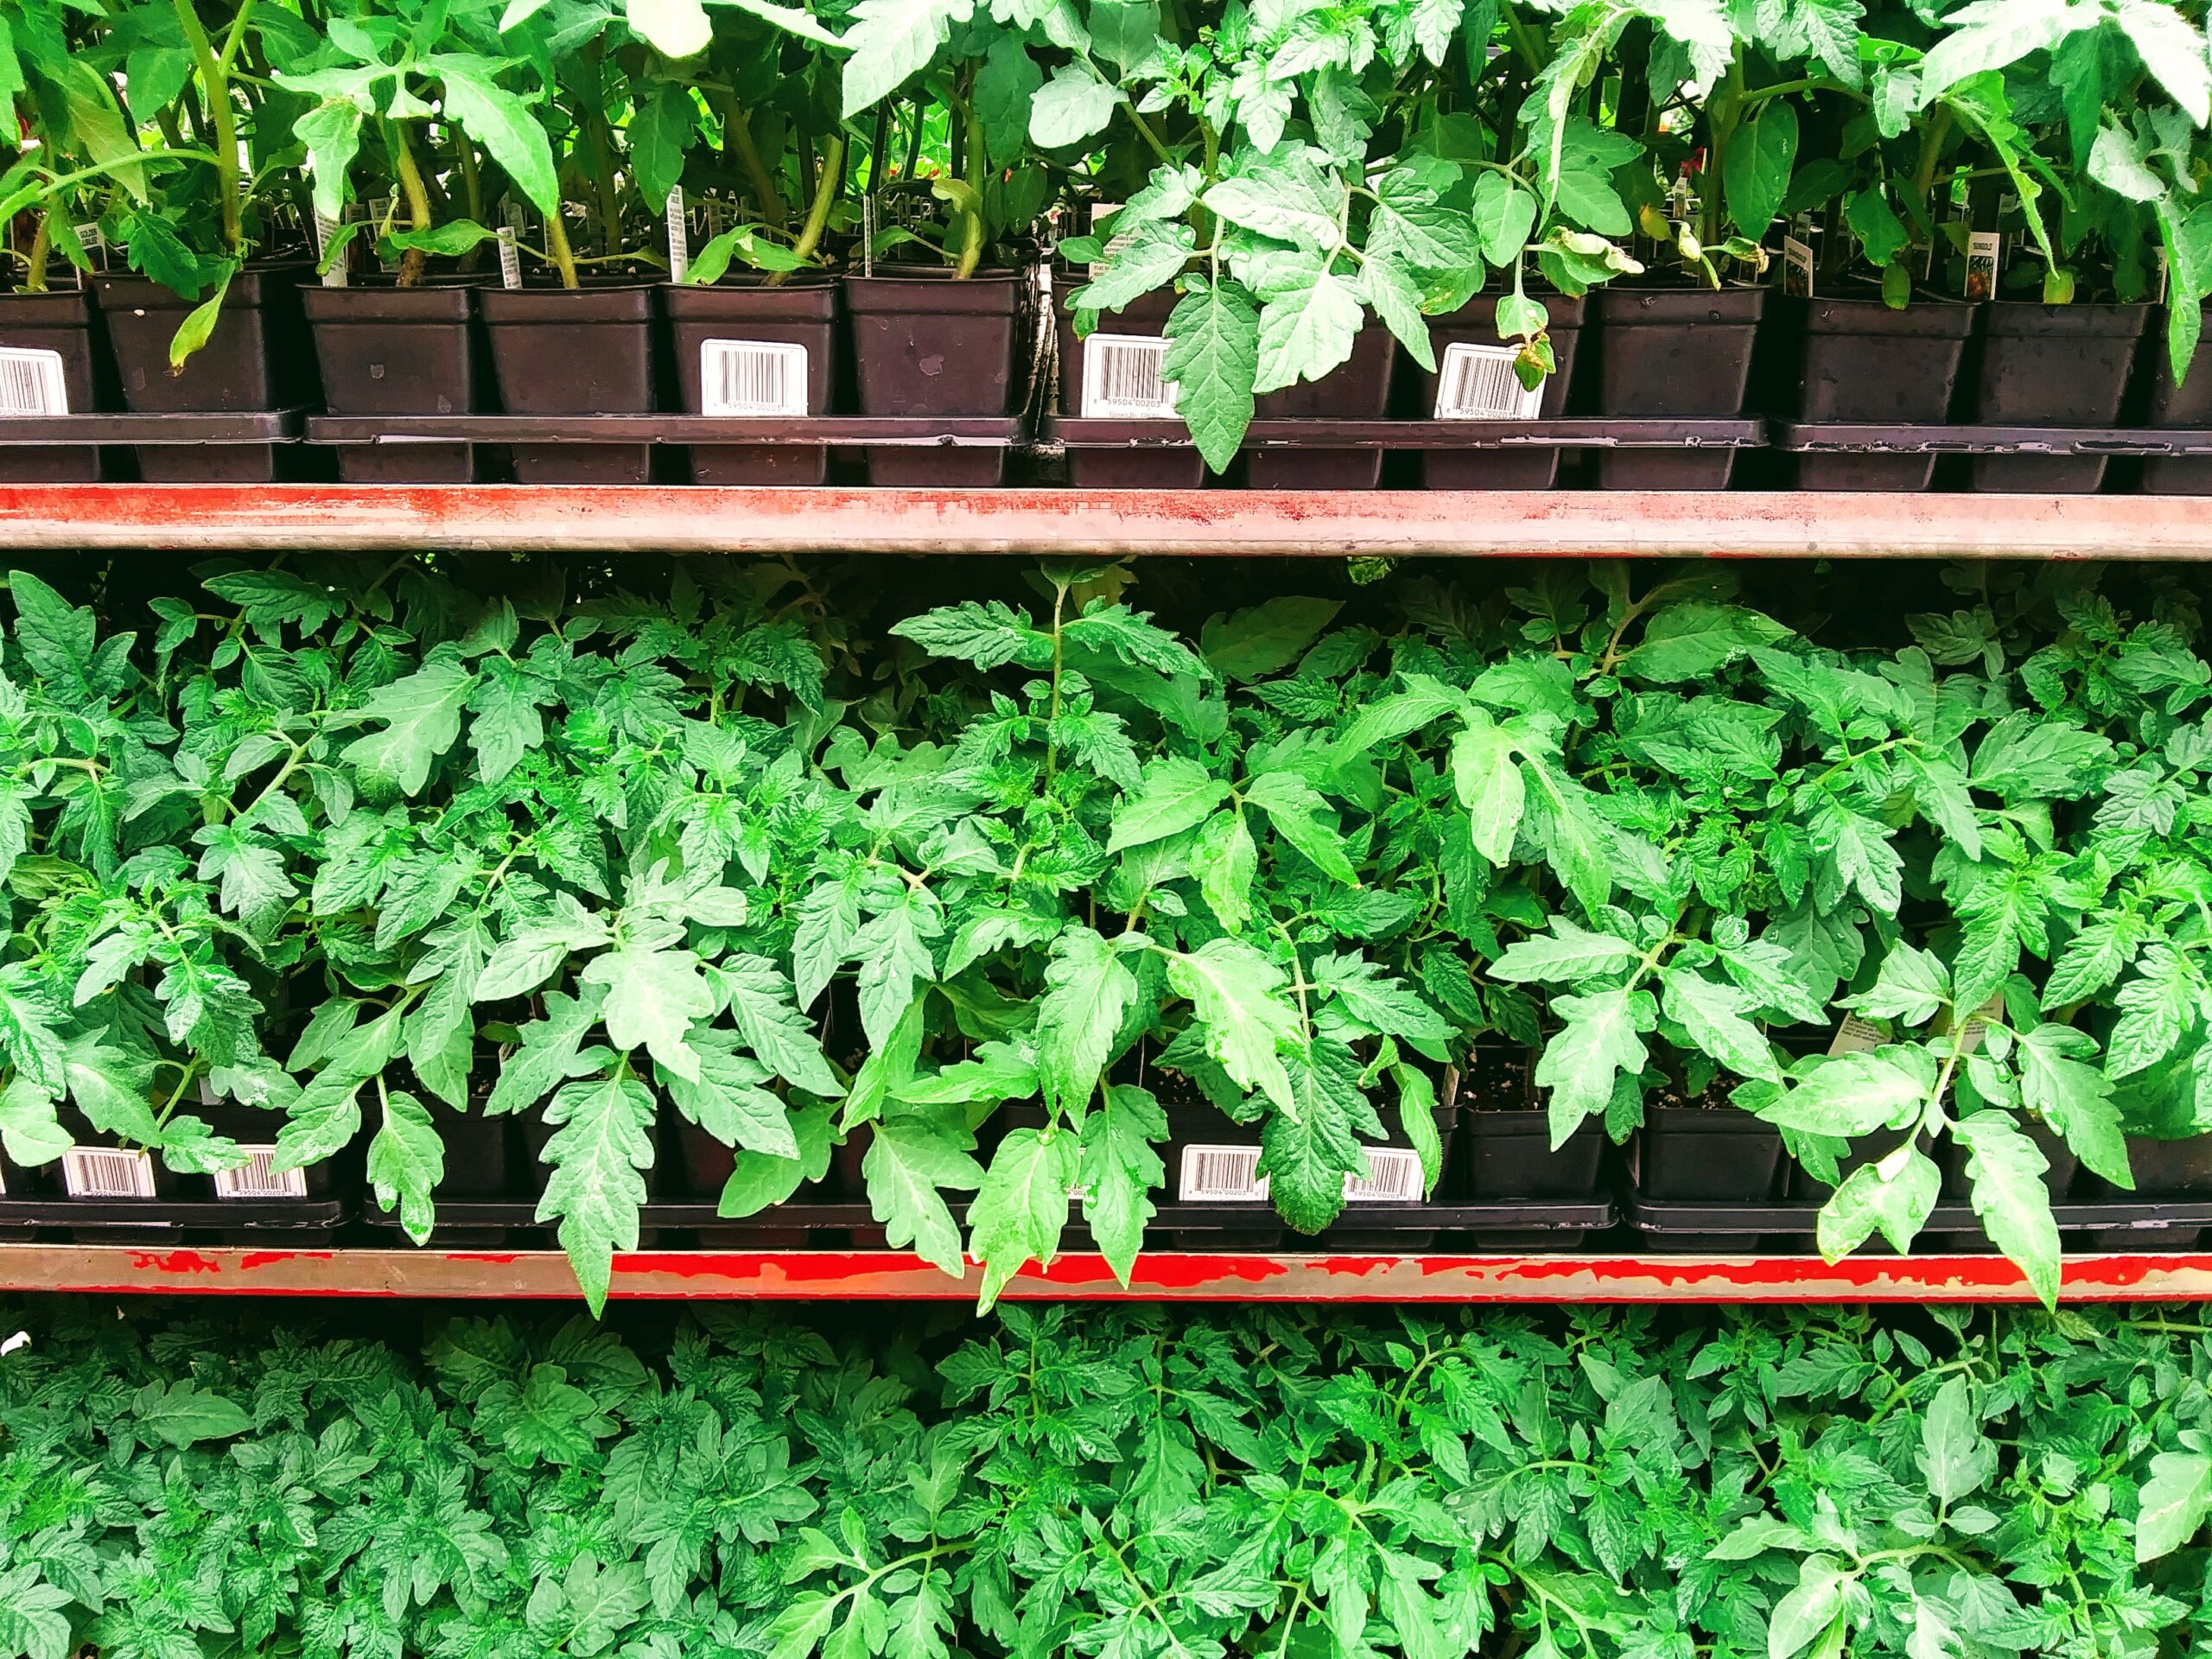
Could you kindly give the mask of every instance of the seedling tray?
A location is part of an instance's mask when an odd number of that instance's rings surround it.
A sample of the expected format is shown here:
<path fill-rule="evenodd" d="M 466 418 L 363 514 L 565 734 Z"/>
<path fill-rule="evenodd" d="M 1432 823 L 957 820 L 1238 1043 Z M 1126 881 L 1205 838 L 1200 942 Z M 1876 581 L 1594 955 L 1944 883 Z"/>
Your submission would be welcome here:
<path fill-rule="evenodd" d="M 0 418 L 0 446 L 204 446 L 289 442 L 300 434 L 302 411 L 293 409 L 271 411 L 186 413 L 101 413 Z"/>
<path fill-rule="evenodd" d="M 1821 1203 L 1808 1200 L 1740 1203 L 1657 1199 L 1633 1192 L 1626 1198 L 1626 1220 L 1655 1243 L 1686 1236 L 1701 1237 L 1801 1238 L 1809 1244 L 1815 1235 Z M 2212 1226 L 2212 1199 L 2062 1202 L 2052 1206 L 2052 1215 L 2061 1232 L 2124 1232 L 2142 1234 L 2144 1244 L 2160 1243 L 2155 1234 L 2192 1234 Z M 1923 1233 L 1980 1234 L 1982 1226 L 1968 1202 L 1938 1202 L 1923 1225 Z"/>
<path fill-rule="evenodd" d="M 1799 454 L 2024 454 L 2171 457 L 2212 455 L 2212 429 L 2064 428 L 1986 425 L 1891 425 L 1778 421 L 1773 423 L 1774 447 L 1782 452 Z"/>
<path fill-rule="evenodd" d="M 1007 448 L 1026 441 L 1024 424 L 1018 417 L 890 416 L 732 417 L 690 415 L 644 414 L 589 416 L 462 415 L 441 416 L 321 416 L 306 421 L 306 441 L 310 445 L 404 444 L 432 442 L 732 446 Z"/>
<path fill-rule="evenodd" d="M 1247 428 L 1244 449 L 1413 450 L 1461 449 L 1758 448 L 1768 443 L 1767 423 L 1759 418 L 1562 418 L 1527 420 L 1372 420 L 1260 419 Z M 1193 441 L 1179 423 L 1169 421 L 1060 417 L 1050 428 L 1051 435 L 1069 448 L 1186 448 Z"/>
<path fill-rule="evenodd" d="M 350 1205 L 341 1199 L 103 1199 L 42 1197 L 0 1198 L 0 1236 L 52 1230 L 67 1230 L 79 1242 L 176 1243 L 191 1236 L 270 1236 L 271 1242 L 295 1244 L 329 1242 L 348 1217 Z"/>

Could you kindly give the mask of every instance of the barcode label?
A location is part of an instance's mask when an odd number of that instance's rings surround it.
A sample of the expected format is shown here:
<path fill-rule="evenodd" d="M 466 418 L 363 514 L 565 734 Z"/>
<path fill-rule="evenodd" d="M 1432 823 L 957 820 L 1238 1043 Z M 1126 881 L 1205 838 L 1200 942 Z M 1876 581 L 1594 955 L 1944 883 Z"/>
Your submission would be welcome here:
<path fill-rule="evenodd" d="M 666 200 L 664 215 L 667 236 L 670 266 L 669 279 L 672 284 L 683 284 L 688 273 L 689 257 L 689 242 L 683 189 L 680 185 L 671 188 Z"/>
<path fill-rule="evenodd" d="M 215 1194 L 219 1199 L 304 1199 L 307 1196 L 305 1172 L 297 1168 L 277 1173 L 271 1166 L 277 1149 L 273 1146 L 244 1146 L 239 1149 L 247 1154 L 248 1162 L 240 1168 L 216 1172 L 213 1176 Z"/>
<path fill-rule="evenodd" d="M 1827 1053 L 1832 1057 L 1873 1050 L 1886 1045 L 1890 1040 L 1888 1033 L 1879 1027 L 1855 1014 L 1846 1015 L 1837 1029 Z"/>
<path fill-rule="evenodd" d="M 702 412 L 707 416 L 753 417 L 806 415 L 807 411 L 808 349 L 800 344 L 709 339 L 701 346 Z"/>
<path fill-rule="evenodd" d="M 58 351 L 48 349 L 0 347 L 0 416 L 25 417 L 66 415 L 69 412 L 62 358 Z"/>
<path fill-rule="evenodd" d="M 1440 367 L 1433 418 L 1443 420 L 1522 420 L 1537 418 L 1541 410 L 1543 388 L 1524 389 L 1514 368 L 1520 354 L 1517 347 L 1457 343 L 1447 345 Z"/>
<path fill-rule="evenodd" d="M 1371 1175 L 1365 1180 L 1346 1174 L 1344 1195 L 1347 1203 L 1404 1203 L 1419 1201 L 1424 1196 L 1424 1176 L 1419 1155 L 1408 1149 L 1367 1147 L 1365 1150 Z"/>
<path fill-rule="evenodd" d="M 154 1173 L 150 1156 L 143 1151 L 73 1147 L 63 1153 L 62 1162 L 66 1192 L 72 1198 L 149 1198 L 155 1196 Z"/>
<path fill-rule="evenodd" d="M 1175 388 L 1162 381 L 1161 373 L 1168 343 L 1164 338 L 1122 336 L 1098 334 L 1083 341 L 1084 374 L 1080 406 L 1084 418 L 1172 418 L 1175 413 Z"/>
<path fill-rule="evenodd" d="M 1179 1196 L 1184 1201 L 1265 1201 L 1268 1193 L 1268 1181 L 1256 1174 L 1262 1151 L 1258 1147 L 1190 1146 L 1184 1147 L 1179 1178 Z"/>

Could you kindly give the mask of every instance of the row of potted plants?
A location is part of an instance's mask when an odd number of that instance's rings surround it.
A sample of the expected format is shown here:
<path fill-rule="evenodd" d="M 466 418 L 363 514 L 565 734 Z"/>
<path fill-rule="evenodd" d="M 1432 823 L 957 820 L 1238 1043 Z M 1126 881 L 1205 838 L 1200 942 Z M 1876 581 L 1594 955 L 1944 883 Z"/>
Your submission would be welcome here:
<path fill-rule="evenodd" d="M 273 1175 L 360 1150 L 372 1186 L 420 1238 L 445 1197 L 512 1196 L 504 1117 L 546 1171 L 538 1203 L 594 1296 L 636 1229 L 668 1109 L 730 1155 L 720 1212 L 742 1221 L 840 1172 L 896 1248 L 982 1264 L 982 1295 L 1059 1247 L 1071 1202 L 1119 1272 L 1142 1249 L 1160 1193 L 1202 1201 L 1258 1180 L 1290 1229 L 1358 1228 L 1357 1197 L 1435 1192 L 1456 1121 L 1473 1195 L 1570 1198 L 1548 1183 L 1662 1106 L 1767 1126 L 1826 1199 L 1821 1248 L 1912 1242 L 1955 1160 L 1987 1235 L 2055 1293 L 2056 1149 L 2117 1190 L 2186 1192 L 2207 1119 L 2202 780 L 2212 769 L 2212 682 L 2187 572 L 1901 569 L 1826 592 L 1789 577 L 1747 596 L 1732 571 L 1547 564 L 1442 581 L 1401 569 L 1286 592 L 1277 567 L 752 563 L 676 572 L 330 560 L 314 575 L 224 563 L 185 594 L 134 563 L 69 569 L 105 615 L 18 573 L 0 715 L 0 829 L 12 935 L 0 976 L 0 1147 L 19 1170 L 54 1163 L 89 1129 L 187 1175 L 237 1166 L 265 1143 Z M 219 1132 L 200 1101 L 264 1113 L 260 1142 Z"/>
<path fill-rule="evenodd" d="M 1364 413 L 1395 346 L 1486 414 L 1560 380 L 1585 296 L 1607 295 L 1606 413 L 1722 415 L 1739 405 L 1749 333 L 1780 266 L 1889 360 L 1939 363 L 1962 326 L 1930 296 L 2005 300 L 1989 333 L 2041 341 L 1995 419 L 2072 419 L 2075 357 L 2109 355 L 2162 301 L 2169 377 L 2182 383 L 2212 287 L 2212 209 L 2202 201 L 2212 88 L 2202 8 L 2155 0 L 2040 11 L 2028 26 L 1989 6 L 1938 12 L 1913 0 L 1803 8 L 1589 0 L 1544 19 L 1486 0 L 1255 16 L 1240 8 L 1070 7 L 1031 17 L 952 0 L 929 9 L 571 0 L 497 8 L 403 0 L 129 0 L 93 12 L 24 0 L 0 82 L 24 132 L 0 179 L 24 293 L 0 308 L 0 340 L 56 313 L 55 271 L 123 265 L 179 297 L 157 306 L 134 289 L 122 315 L 166 336 L 171 380 L 137 340 L 121 391 L 132 409 L 233 408 L 257 391 L 207 355 L 259 357 L 264 382 L 296 361 L 262 293 L 288 260 L 356 276 L 313 302 L 434 404 L 467 390 L 451 353 L 448 279 L 480 281 L 486 319 L 514 325 L 500 392 L 513 412 L 611 413 L 644 402 L 648 362 L 623 341 L 648 303 L 635 284 L 682 273 L 709 338 L 774 347 L 805 274 L 915 261 L 926 285 L 852 307 L 863 411 L 996 415 L 1010 392 L 1010 276 L 1049 242 L 1082 277 L 1069 334 L 1119 343 L 1123 361 L 1090 413 L 1182 419 L 1207 464 L 1225 467 L 1254 416 Z M 1428 319 L 1452 319 L 1465 366 L 1447 373 Z"/>

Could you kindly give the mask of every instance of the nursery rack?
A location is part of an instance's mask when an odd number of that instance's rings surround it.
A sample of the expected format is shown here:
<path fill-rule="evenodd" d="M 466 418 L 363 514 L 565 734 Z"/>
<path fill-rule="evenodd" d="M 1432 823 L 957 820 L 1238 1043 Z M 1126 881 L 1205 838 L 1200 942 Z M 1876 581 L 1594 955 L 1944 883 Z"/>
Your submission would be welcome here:
<path fill-rule="evenodd" d="M 1538 492 L 1534 493 L 976 490 L 562 486 L 108 485 L 0 486 L 0 549 L 209 553 L 322 550 L 720 553 L 849 552 L 1092 556 L 1858 558 L 1921 557 L 2199 559 L 2212 556 L 2212 504 L 2186 496 Z"/>

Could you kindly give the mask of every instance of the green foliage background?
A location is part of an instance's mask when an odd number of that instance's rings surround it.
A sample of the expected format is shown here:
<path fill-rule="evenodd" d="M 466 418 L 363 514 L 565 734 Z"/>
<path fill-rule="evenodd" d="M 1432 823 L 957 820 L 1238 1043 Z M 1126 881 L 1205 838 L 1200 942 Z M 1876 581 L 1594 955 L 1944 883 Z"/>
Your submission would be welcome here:
<path fill-rule="evenodd" d="M 49 1300 L 0 1310 L 0 1332 L 28 1327 L 31 1344 L 0 1361 L 0 1659 L 60 1659 L 87 1640 L 109 1659 L 432 1655 L 437 1659 L 1033 1656 L 1620 1659 L 2174 1654 L 2206 1641 L 2209 1329 L 2187 1310 L 1553 1313 L 1004 1309 L 1001 1316 L 762 1313 L 716 1306 L 588 1319 L 257 1309 L 184 1317 L 156 1305 Z"/>

